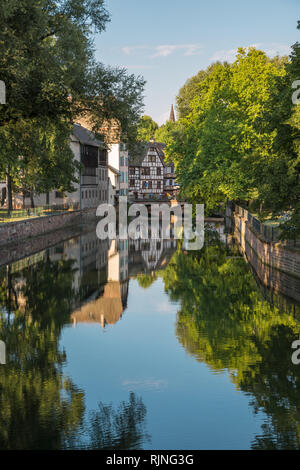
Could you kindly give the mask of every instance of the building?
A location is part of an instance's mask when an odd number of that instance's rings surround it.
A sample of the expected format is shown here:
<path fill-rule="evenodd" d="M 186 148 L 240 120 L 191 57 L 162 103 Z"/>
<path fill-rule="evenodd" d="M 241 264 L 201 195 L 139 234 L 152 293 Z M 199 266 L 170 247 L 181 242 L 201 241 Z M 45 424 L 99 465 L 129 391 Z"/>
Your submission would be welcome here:
<path fill-rule="evenodd" d="M 168 196 L 175 196 L 178 191 L 178 186 L 175 181 L 176 177 L 174 166 L 174 164 L 165 163 L 165 144 L 153 141 L 142 145 L 140 153 L 130 158 L 129 171 L 129 194 L 137 198 L 148 198 Z"/>
<path fill-rule="evenodd" d="M 170 195 L 171 196 L 175 196 L 179 189 L 179 187 L 176 182 L 176 177 L 175 168 L 173 163 L 166 163 L 164 167 L 164 189 L 165 193 Z"/>
<path fill-rule="evenodd" d="M 120 142 L 114 143 L 108 143 L 108 165 L 110 170 L 109 173 L 109 177 L 111 181 L 112 186 L 115 187 L 116 196 L 127 196 L 129 191 L 128 188 L 128 164 L 129 158 L 128 151 L 125 144 Z M 117 187 L 116 184 L 117 180 L 115 176 L 117 171 L 119 178 L 119 183 Z"/>
<path fill-rule="evenodd" d="M 81 209 L 92 207 L 96 207 L 102 203 L 108 202 L 108 152 L 104 143 L 96 139 L 94 134 L 79 124 L 75 124 L 71 141 L 71 148 L 75 156 L 75 159 L 81 162 L 82 168 L 80 178 L 80 187 L 77 188 L 77 200 L 79 201 Z M 67 201 L 63 200 L 64 204 Z"/>
<path fill-rule="evenodd" d="M 107 145 L 108 155 L 108 177 L 109 179 L 108 200 L 110 204 L 118 203 L 118 196 L 127 196 L 129 191 L 128 186 L 128 163 L 129 157 L 127 148 L 125 143 L 122 142 L 121 133 L 121 128 L 119 122 L 115 120 L 111 120 L 110 122 L 104 122 L 98 132 L 103 136 Z M 92 120 L 86 117 L 79 120 L 85 127 L 91 130 L 93 126 Z"/>
<path fill-rule="evenodd" d="M 174 122 L 176 122 L 175 114 L 173 104 L 171 106 L 170 116 L 169 117 L 169 121 Z"/>
<path fill-rule="evenodd" d="M 69 205 L 74 208 L 83 209 L 96 207 L 100 204 L 108 201 L 108 172 L 107 157 L 108 151 L 105 143 L 98 140 L 93 133 L 79 124 L 74 124 L 72 133 L 70 137 L 70 147 L 74 155 L 74 159 L 81 164 L 81 168 L 78 183 L 74 183 L 74 192 L 71 193 L 54 190 L 47 194 L 35 195 L 33 199 L 35 207 L 48 205 L 55 206 Z M 13 199 L 13 207 L 18 208 L 27 207 L 31 207 L 30 195 L 14 194 Z M 6 194 L 5 187 L 1 185 L 1 195 Z M 3 204 L 7 203 L 6 199 Z"/>
<path fill-rule="evenodd" d="M 162 149 L 162 144 L 156 143 L 154 140 L 141 146 L 141 152 L 130 159 L 129 184 L 129 190 L 135 197 L 144 198 L 148 197 L 151 198 L 156 195 L 158 196 L 164 193 L 163 185 L 164 187 L 164 165 L 163 161 L 164 153 Z"/>

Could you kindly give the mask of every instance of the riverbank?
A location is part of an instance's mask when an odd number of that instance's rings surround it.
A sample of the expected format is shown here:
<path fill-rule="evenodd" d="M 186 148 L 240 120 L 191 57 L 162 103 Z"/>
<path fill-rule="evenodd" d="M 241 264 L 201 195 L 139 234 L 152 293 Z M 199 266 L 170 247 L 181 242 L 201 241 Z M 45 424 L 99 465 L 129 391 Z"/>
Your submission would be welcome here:
<path fill-rule="evenodd" d="M 65 228 L 80 225 L 96 219 L 96 208 L 91 208 L 91 209 L 68 211 L 58 214 L 53 214 L 49 216 L 38 217 L 26 219 L 20 221 L 5 223 L 0 224 L 0 247 L 17 243 L 35 237 L 45 234 L 49 234 L 55 231 Z"/>
<path fill-rule="evenodd" d="M 299 250 L 285 246 L 279 242 L 272 242 L 264 240 L 262 236 L 256 232 L 246 219 L 236 212 L 233 212 L 232 216 L 233 222 L 233 234 L 235 239 L 238 243 L 241 251 L 247 259 L 255 271 L 259 279 L 266 287 L 283 294 L 300 303 L 300 254 Z"/>

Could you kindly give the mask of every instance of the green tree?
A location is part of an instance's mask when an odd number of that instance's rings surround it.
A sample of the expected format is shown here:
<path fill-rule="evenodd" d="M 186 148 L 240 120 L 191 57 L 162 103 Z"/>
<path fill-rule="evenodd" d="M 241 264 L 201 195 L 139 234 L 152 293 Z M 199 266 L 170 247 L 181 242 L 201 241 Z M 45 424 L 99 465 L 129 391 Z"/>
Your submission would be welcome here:
<path fill-rule="evenodd" d="M 163 143 L 168 144 L 172 139 L 173 132 L 175 131 L 177 122 L 168 121 L 167 122 L 158 128 L 155 133 L 155 141 Z"/>
<path fill-rule="evenodd" d="M 211 72 L 199 85 L 200 92 L 192 102 L 192 112 L 185 118 L 180 120 L 173 142 L 168 145 L 167 153 L 175 160 L 179 182 L 186 196 L 192 199 L 205 201 L 208 208 L 213 208 L 224 199 L 237 200 L 250 200 L 254 198 L 263 203 L 266 197 L 265 180 L 261 177 L 262 167 L 265 173 L 275 159 L 276 163 L 281 159 L 274 147 L 276 130 L 271 131 L 265 116 L 271 114 L 274 92 L 278 78 L 285 75 L 284 64 L 269 60 L 264 52 L 251 48 L 249 50 L 239 49 L 236 60 L 232 65 L 224 64 L 216 64 Z M 284 194 L 286 182 L 278 189 Z"/>
<path fill-rule="evenodd" d="M 179 116 L 179 118 L 183 118 L 192 112 L 192 103 L 195 98 L 201 94 L 201 84 L 206 78 L 214 69 L 218 65 L 222 63 L 216 62 L 208 66 L 206 70 L 201 70 L 194 76 L 188 79 L 181 89 L 180 89 L 176 98 L 176 105 Z M 223 63 L 226 64 L 226 62 Z"/>
<path fill-rule="evenodd" d="M 76 0 L 41 0 L 35 3 L 28 0 L 2 1 L 0 8 L 0 76 L 5 83 L 7 91 L 7 104 L 0 107 L 0 139 L 4 145 L 1 149 L 0 172 L 7 177 L 9 196 L 9 206 L 11 210 L 11 195 L 13 180 L 17 180 L 19 174 L 24 178 L 24 173 L 19 171 L 20 148 L 26 148 L 26 159 L 36 160 L 36 144 L 32 141 L 32 152 L 28 146 L 29 139 L 24 138 L 17 128 L 24 123 L 25 132 L 31 127 L 36 129 L 36 133 L 49 133 L 48 139 L 53 140 L 56 130 L 60 141 L 64 130 L 64 140 L 61 144 L 62 160 L 66 161 L 69 155 L 67 148 L 72 123 L 80 116 L 89 115 L 99 130 L 101 123 L 114 119 L 120 122 L 124 140 L 132 138 L 140 115 L 144 82 L 142 78 L 127 74 L 125 70 L 106 67 L 95 60 L 94 52 L 93 35 L 104 30 L 109 17 L 102 0 L 84 0 L 80 3 Z M 60 171 L 65 173 L 64 183 L 66 191 L 74 179 L 74 165 L 61 164 Z M 33 178 L 35 183 L 38 179 L 36 191 L 40 191 L 40 186 L 45 191 L 49 190 L 49 182 L 53 183 L 52 190 L 58 182 L 53 180 L 53 173 L 48 181 L 43 170 L 40 178 Z M 52 156 L 49 145 L 43 151 L 43 159 L 51 161 Z M 41 168 L 52 166 L 46 162 Z"/>
<path fill-rule="evenodd" d="M 158 128 L 158 124 L 149 116 L 144 115 L 146 116 L 142 116 L 138 124 L 137 137 L 139 141 L 149 142 L 155 136 L 155 132 L 156 132 Z"/>

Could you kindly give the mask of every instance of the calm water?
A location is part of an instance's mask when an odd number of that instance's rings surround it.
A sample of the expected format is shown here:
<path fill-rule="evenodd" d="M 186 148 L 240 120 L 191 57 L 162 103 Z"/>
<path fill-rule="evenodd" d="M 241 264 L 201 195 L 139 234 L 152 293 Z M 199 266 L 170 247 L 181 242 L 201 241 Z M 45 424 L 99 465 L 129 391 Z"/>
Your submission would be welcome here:
<path fill-rule="evenodd" d="M 7 353 L 6 364 L 0 366 L 0 449 L 199 449 L 300 448 L 300 367 L 291 363 L 291 343 L 300 336 L 299 306 L 294 305 L 277 296 L 272 296 L 272 302 L 265 300 L 249 267 L 223 235 L 220 242 L 214 234 L 209 234 L 205 247 L 199 252 L 184 253 L 174 241 L 136 242 L 99 242 L 94 231 L 72 239 L 13 264 L 0 268 L 0 339 L 6 343 Z"/>

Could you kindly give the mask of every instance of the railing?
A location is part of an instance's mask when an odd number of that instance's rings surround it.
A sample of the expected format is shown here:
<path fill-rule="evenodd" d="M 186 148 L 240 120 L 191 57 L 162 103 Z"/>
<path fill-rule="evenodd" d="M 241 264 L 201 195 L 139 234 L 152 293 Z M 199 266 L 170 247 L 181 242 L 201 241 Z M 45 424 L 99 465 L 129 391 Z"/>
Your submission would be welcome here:
<path fill-rule="evenodd" d="M 235 204 L 234 209 L 236 213 L 247 220 L 250 225 L 256 232 L 260 234 L 268 241 L 279 241 L 281 232 L 279 227 L 275 227 L 267 225 L 262 222 L 254 216 L 246 209 L 242 207 Z"/>
<path fill-rule="evenodd" d="M 233 208 L 236 213 L 247 220 L 251 227 L 267 241 L 276 242 L 280 241 L 281 229 L 277 226 L 273 226 L 267 225 L 259 220 L 254 216 L 246 209 L 242 207 L 235 204 Z M 298 240 L 285 240 L 284 243 L 288 246 L 298 246 L 300 242 L 298 238 Z"/>
<path fill-rule="evenodd" d="M 64 212 L 69 211 L 73 211 L 81 209 L 79 203 L 73 203 L 71 204 L 60 204 L 52 205 L 40 206 L 33 208 L 19 209 L 10 211 L 9 213 L 7 209 L 0 209 L 0 222 L 11 221 L 11 219 L 21 219 L 33 217 L 47 216 Z"/>

